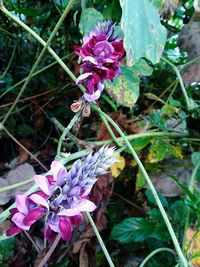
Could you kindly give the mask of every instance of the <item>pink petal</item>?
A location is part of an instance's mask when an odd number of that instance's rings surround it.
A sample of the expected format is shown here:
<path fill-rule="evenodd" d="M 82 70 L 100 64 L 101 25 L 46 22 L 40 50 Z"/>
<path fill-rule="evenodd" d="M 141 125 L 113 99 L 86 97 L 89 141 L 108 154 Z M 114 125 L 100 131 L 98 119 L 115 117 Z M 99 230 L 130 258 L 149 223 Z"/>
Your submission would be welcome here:
<path fill-rule="evenodd" d="M 6 236 L 9 236 L 7 237 L 15 235 L 22 231 L 22 229 L 15 225 L 11 226 L 6 232 Z"/>
<path fill-rule="evenodd" d="M 23 221 L 25 217 L 22 213 L 18 212 L 19 213 L 15 213 L 12 218 L 11 220 L 20 228 L 24 230 L 29 230 L 30 228 L 30 226 L 25 225 Z"/>
<path fill-rule="evenodd" d="M 56 223 L 52 221 L 54 220 L 50 220 L 48 223 L 48 225 L 52 231 L 53 230 L 55 232 L 59 233 L 60 232 L 59 225 L 59 219 L 58 217 L 58 222 Z"/>
<path fill-rule="evenodd" d="M 30 226 L 38 220 L 44 213 L 44 209 L 42 208 L 37 208 L 33 209 L 33 210 L 29 212 L 27 216 L 25 216 L 23 221 L 24 225 L 29 226 Z"/>
<path fill-rule="evenodd" d="M 80 215 L 80 213 L 79 209 L 75 208 L 71 208 L 73 209 L 62 209 L 58 214 L 59 216 L 63 215 L 61 216 L 71 216 Z"/>
<path fill-rule="evenodd" d="M 70 222 L 67 218 L 61 217 L 60 216 L 59 224 L 60 232 L 62 239 L 66 241 L 66 240 L 70 240 L 72 236 L 72 227 Z"/>
<path fill-rule="evenodd" d="M 98 65 L 98 61 L 94 58 L 90 56 L 85 56 L 87 57 L 84 57 L 82 61 L 84 61 L 82 62 L 88 61 L 95 65 Z"/>
<path fill-rule="evenodd" d="M 82 200 L 78 206 L 76 207 L 78 208 L 80 212 L 86 211 L 91 212 L 96 208 L 96 205 L 92 202 L 86 199 L 82 199 Z"/>
<path fill-rule="evenodd" d="M 97 90 L 96 92 L 92 94 L 84 93 L 84 98 L 89 102 L 95 101 L 96 100 L 100 97 L 101 93 L 100 90 Z"/>
<path fill-rule="evenodd" d="M 58 161 L 53 161 L 51 165 L 51 169 L 53 176 L 54 181 L 59 183 L 59 182 L 63 181 L 63 179 L 67 177 L 67 171 L 63 164 Z"/>
<path fill-rule="evenodd" d="M 39 175 L 35 175 L 34 178 L 36 185 L 38 185 L 45 194 L 49 196 L 50 195 L 49 186 L 48 180 L 45 176 Z"/>
<path fill-rule="evenodd" d="M 37 204 L 38 204 L 45 207 L 48 211 L 49 210 L 49 206 L 47 201 L 41 196 L 37 194 L 33 194 L 29 196 L 30 199 Z"/>
<path fill-rule="evenodd" d="M 76 83 L 77 84 L 81 83 L 82 81 L 88 78 L 88 77 L 94 75 L 91 73 L 85 73 L 81 75 L 77 78 Z"/>
<path fill-rule="evenodd" d="M 28 212 L 29 211 L 27 205 L 27 196 L 25 195 L 17 195 L 16 198 L 15 203 L 16 201 L 16 207 L 20 213 L 25 214 L 25 216 Z"/>
<path fill-rule="evenodd" d="M 79 226 L 83 217 L 82 215 L 75 215 L 77 216 L 70 217 L 71 224 L 76 225 L 74 226 Z"/>

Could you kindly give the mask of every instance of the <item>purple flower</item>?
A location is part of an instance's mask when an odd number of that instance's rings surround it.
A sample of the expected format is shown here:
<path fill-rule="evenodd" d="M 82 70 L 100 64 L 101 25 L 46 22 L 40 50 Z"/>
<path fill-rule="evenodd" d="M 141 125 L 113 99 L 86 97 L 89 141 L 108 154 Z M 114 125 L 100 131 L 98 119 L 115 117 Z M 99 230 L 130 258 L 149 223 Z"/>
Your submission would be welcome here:
<path fill-rule="evenodd" d="M 44 235 L 47 240 L 53 241 L 57 233 L 60 234 L 63 240 L 69 240 L 72 235 L 73 227 L 79 225 L 83 217 L 81 213 L 86 211 L 91 212 L 96 208 L 96 205 L 90 201 L 88 196 L 94 184 L 97 180 L 97 176 L 106 173 L 106 170 L 118 159 L 113 155 L 114 151 L 114 148 L 108 148 L 107 146 L 103 146 L 98 152 L 89 154 L 86 158 L 75 161 L 72 166 L 72 167 L 68 173 L 63 164 L 57 161 L 53 161 L 51 165 L 51 171 L 52 175 L 42 176 L 44 175 L 38 175 L 34 176 L 35 182 L 41 190 L 28 196 L 24 195 L 18 195 L 16 198 L 16 208 L 11 210 L 13 225 L 6 233 L 9 236 L 13 235 L 23 230 L 29 230 L 31 225 L 39 219 L 46 213 L 45 219 L 46 218 Z"/>
<path fill-rule="evenodd" d="M 43 193 L 41 192 L 36 192 L 36 193 L 29 195 L 31 196 L 21 195 L 17 195 L 16 198 L 16 208 L 15 208 L 10 211 L 12 215 L 12 219 L 11 219 L 14 223 L 14 225 L 9 228 L 6 232 L 7 236 L 11 236 L 20 232 L 23 230 L 29 230 L 31 225 L 41 218 L 45 212 L 45 211 L 49 210 L 49 207 L 47 202 L 43 197 Z"/>
<path fill-rule="evenodd" d="M 120 61 L 124 55 L 125 51 L 123 47 L 123 40 L 120 38 L 118 38 L 114 31 L 115 24 L 109 21 L 98 24 L 96 29 L 90 32 L 90 36 L 83 36 L 83 46 L 81 47 L 75 46 L 75 53 L 79 55 L 82 59 L 81 65 L 82 73 L 77 80 L 77 84 L 81 83 L 85 84 L 86 90 L 84 97 L 88 102 L 93 101 L 98 99 L 104 87 L 105 80 L 109 80 L 111 81 L 116 77 L 122 74 L 121 73 L 119 66 Z"/>

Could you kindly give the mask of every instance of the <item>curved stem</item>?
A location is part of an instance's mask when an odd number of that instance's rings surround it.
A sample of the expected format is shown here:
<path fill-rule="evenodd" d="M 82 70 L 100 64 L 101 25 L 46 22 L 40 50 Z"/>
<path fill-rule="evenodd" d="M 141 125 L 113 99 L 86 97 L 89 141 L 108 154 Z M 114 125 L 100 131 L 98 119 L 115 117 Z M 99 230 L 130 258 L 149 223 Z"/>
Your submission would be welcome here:
<path fill-rule="evenodd" d="M 89 212 L 86 211 L 85 213 L 93 229 L 98 240 L 101 247 L 108 262 L 110 267 L 115 267 L 109 254 L 102 239 L 96 226 Z"/>
<path fill-rule="evenodd" d="M 131 153 L 138 165 L 155 199 L 162 216 L 168 229 L 170 235 L 173 242 L 178 255 L 180 260 L 182 263 L 184 267 L 188 267 L 188 265 L 187 261 L 184 256 L 177 239 L 173 229 L 166 213 L 164 209 L 156 191 L 144 167 L 137 154 L 128 140 L 125 135 L 117 124 L 106 114 L 101 110 L 95 106 L 92 106 L 93 109 L 97 112 L 105 117 L 115 128 L 124 140 Z"/>
<path fill-rule="evenodd" d="M 190 207 L 188 206 L 187 208 L 186 217 L 184 231 L 183 237 L 182 248 L 183 251 L 187 251 L 188 249 L 189 248 L 185 249 L 186 237 L 186 232 L 189 226 L 190 218 Z M 197 172 L 200 167 L 200 161 L 195 167 L 192 173 L 188 189 L 189 189 L 191 193 L 193 193 L 194 185 L 194 183 L 196 175 Z"/>
<path fill-rule="evenodd" d="M 32 178 L 28 179 L 27 179 L 21 182 L 16 183 L 8 186 L 2 187 L 0 189 L 0 193 L 10 190 L 20 187 L 33 182 L 35 180 Z"/>
<path fill-rule="evenodd" d="M 4 92 L 0 95 L 0 99 L 8 93 L 15 89 L 17 87 L 22 84 L 27 80 L 28 76 L 26 77 L 12 86 L 10 87 Z M 48 69 L 58 63 L 56 62 L 58 61 L 56 61 L 52 62 L 52 63 L 37 71 L 32 74 L 31 78 L 32 78 L 39 74 Z M 72 55 L 72 53 L 70 54 L 63 57 L 62 58 L 63 61 L 65 59 Z"/>
<path fill-rule="evenodd" d="M 61 150 L 62 144 L 66 136 L 75 123 L 78 121 L 81 111 L 77 112 L 79 113 L 76 113 L 72 119 L 69 124 L 64 130 L 59 140 L 57 148 L 57 155 L 59 159 L 61 155 Z"/>
<path fill-rule="evenodd" d="M 183 95 L 185 99 L 186 105 L 188 110 L 193 107 L 192 106 L 190 103 L 189 97 L 188 97 L 186 89 L 182 78 L 178 69 L 175 65 L 165 58 L 163 57 L 161 57 L 161 59 L 171 66 L 174 70 L 176 74 L 180 84 Z"/>
<path fill-rule="evenodd" d="M 45 44 L 41 52 L 31 70 L 27 78 L 18 95 L 10 109 L 9 109 L 2 122 L 4 124 L 17 104 L 18 101 L 26 88 L 28 84 L 31 79 L 34 72 L 37 67 L 42 59 L 43 56 L 50 43 L 51 43 L 53 39 L 65 18 L 68 13 L 69 12 L 74 1 L 75 0 L 70 0 L 65 10 L 57 23 L 48 40 Z M 6 10 L 5 7 L 3 7 L 0 9 L 5 11 Z M 10 15 L 10 12 L 8 12 L 6 13 Z M 12 14 L 12 18 L 14 17 Z M 29 26 L 28 28 L 30 29 Z"/>
<path fill-rule="evenodd" d="M 155 250 L 148 255 L 139 266 L 140 267 L 144 267 L 145 265 L 149 260 L 151 258 L 156 254 L 161 252 L 166 251 L 173 254 L 174 256 L 175 254 L 174 250 L 167 248 L 159 248 Z"/>
<path fill-rule="evenodd" d="M 21 26 L 28 32 L 38 41 L 44 46 L 46 45 L 46 42 L 36 33 L 24 23 L 21 21 L 4 7 L 3 5 L 1 8 L 0 6 L 0 10 L 13 20 L 18 24 Z M 66 72 L 71 78 L 72 80 L 76 81 L 76 77 L 74 75 L 66 65 L 61 59 L 54 51 L 53 49 L 48 46 L 47 49 L 52 56 L 60 65 Z M 82 90 L 80 91 L 85 91 L 84 87 L 80 84 L 76 85 Z"/>

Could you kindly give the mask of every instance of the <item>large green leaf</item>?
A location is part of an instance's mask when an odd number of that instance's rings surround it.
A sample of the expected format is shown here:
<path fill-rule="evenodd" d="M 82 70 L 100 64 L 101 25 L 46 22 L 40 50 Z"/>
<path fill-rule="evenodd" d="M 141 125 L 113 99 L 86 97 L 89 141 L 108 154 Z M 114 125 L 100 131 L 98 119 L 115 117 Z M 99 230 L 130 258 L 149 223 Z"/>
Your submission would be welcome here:
<path fill-rule="evenodd" d="M 138 64 L 132 67 L 129 67 L 125 66 L 121 67 L 122 73 L 122 75 L 116 78 L 115 78 L 113 82 L 107 81 L 106 84 L 106 89 L 110 96 L 118 103 L 124 106 L 128 107 L 132 107 L 136 102 L 139 96 L 139 86 L 140 80 L 139 75 L 150 75 L 152 72 L 152 68 L 147 64 L 145 60 L 141 59 Z"/>
<path fill-rule="evenodd" d="M 152 236 L 152 234 L 154 231 L 154 225 L 147 221 L 146 219 L 142 218 L 128 218 L 119 224 L 113 227 L 111 234 L 111 238 L 120 242 L 123 243 L 137 242 L 142 241 Z"/>
<path fill-rule="evenodd" d="M 89 35 L 90 31 L 94 29 L 97 25 L 99 21 L 100 22 L 104 20 L 104 18 L 102 14 L 95 9 L 93 8 L 87 8 L 82 12 L 79 25 L 80 32 L 85 35 Z"/>
<path fill-rule="evenodd" d="M 167 33 L 165 28 L 161 25 L 159 16 L 158 11 L 154 5 L 148 0 L 120 0 L 122 11 L 121 26 L 124 33 L 124 45 L 127 55 L 127 62 L 128 66 L 131 66 L 137 62 L 138 62 L 141 57 L 144 57 L 151 61 L 154 64 L 158 63 L 162 54 L 166 40 Z"/>
<path fill-rule="evenodd" d="M 164 4 L 165 0 L 150 0 L 150 1 L 157 9 L 161 9 Z"/>

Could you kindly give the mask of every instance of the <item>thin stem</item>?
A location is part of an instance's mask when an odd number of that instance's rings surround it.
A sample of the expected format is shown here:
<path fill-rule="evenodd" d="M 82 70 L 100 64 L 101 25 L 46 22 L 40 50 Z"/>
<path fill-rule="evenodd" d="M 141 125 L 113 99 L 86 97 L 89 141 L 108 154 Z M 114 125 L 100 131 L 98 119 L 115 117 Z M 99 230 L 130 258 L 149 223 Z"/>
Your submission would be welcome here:
<path fill-rule="evenodd" d="M 139 266 L 140 267 L 144 267 L 145 265 L 149 260 L 151 258 L 156 254 L 161 252 L 166 251 L 173 254 L 174 256 L 175 254 L 174 250 L 167 248 L 163 247 L 165 248 L 159 248 L 150 253 L 142 262 Z"/>
<path fill-rule="evenodd" d="M 115 143 L 120 147 L 121 145 L 117 138 L 116 137 L 109 124 L 104 116 L 100 115 L 100 117 L 102 121 L 107 129 L 107 130 Z"/>
<path fill-rule="evenodd" d="M 12 86 L 10 87 L 4 92 L 0 95 L 0 99 L 1 98 L 8 93 L 13 90 L 17 87 L 22 84 L 27 80 L 28 76 L 26 77 Z M 52 62 L 52 63 L 37 71 L 32 74 L 31 78 L 32 78 L 46 70 L 58 63 L 59 62 L 56 61 Z M 70 54 L 63 57 L 62 58 L 63 61 L 65 59 L 72 55 L 72 53 Z"/>
<path fill-rule="evenodd" d="M 59 236 L 58 234 L 51 246 L 47 253 L 38 266 L 39 267 L 43 267 L 47 262 L 51 256 L 53 252 L 57 246 L 61 238 L 60 234 Z"/>
<path fill-rule="evenodd" d="M 0 10 L 22 27 L 33 36 L 44 46 L 46 45 L 46 42 L 36 33 L 24 23 L 21 21 L 4 7 L 3 5 L 1 8 L 0 6 Z M 48 46 L 47 48 L 49 52 L 52 56 L 55 59 L 71 78 L 72 80 L 76 81 L 76 77 L 74 75 L 66 65 L 61 59 L 54 51 L 53 49 Z M 80 84 L 76 85 L 82 90 L 80 91 L 85 91 L 84 87 Z"/>
<path fill-rule="evenodd" d="M 1 74 L 0 78 L 3 78 L 7 73 L 13 61 L 16 50 L 18 44 L 18 40 L 15 44 L 13 51 L 8 64 L 2 75 Z"/>
<path fill-rule="evenodd" d="M 186 250 L 187 252 L 187 249 L 185 249 L 186 237 L 186 232 L 189 226 L 190 218 L 190 207 L 188 206 L 187 208 L 186 217 L 184 230 L 183 239 L 182 246 L 182 250 L 184 251 Z M 194 187 L 195 178 L 198 170 L 200 167 L 200 161 L 195 167 L 192 173 L 188 189 L 189 189 L 191 193 L 193 193 Z"/>
<path fill-rule="evenodd" d="M 193 107 L 192 106 L 190 103 L 189 97 L 188 97 L 186 89 L 182 78 L 178 68 L 172 63 L 170 61 L 163 57 L 161 57 L 161 59 L 171 66 L 174 70 L 176 74 L 180 84 L 183 95 L 185 99 L 186 105 L 188 110 Z"/>
<path fill-rule="evenodd" d="M 61 155 L 61 150 L 62 144 L 65 139 L 66 136 L 70 130 L 78 120 L 80 115 L 81 111 L 80 111 L 76 113 L 72 119 L 69 124 L 65 129 L 62 134 L 59 140 L 57 150 L 57 155 L 59 159 Z"/>
<path fill-rule="evenodd" d="M 138 165 L 142 173 L 145 178 L 148 185 L 155 199 L 159 209 L 161 213 L 173 242 L 178 255 L 179 255 L 179 258 L 183 264 L 184 267 L 188 267 L 188 264 L 184 256 L 177 239 L 173 229 L 166 213 L 164 209 L 156 191 L 144 167 L 137 154 L 128 140 L 125 135 L 117 124 L 105 113 L 101 110 L 95 106 L 94 105 L 92 106 L 93 110 L 94 110 L 105 117 L 115 128 L 124 140 L 131 153 Z"/>
<path fill-rule="evenodd" d="M 21 182 L 13 184 L 8 186 L 2 187 L 0 189 L 0 193 L 10 190 L 20 187 L 33 182 L 34 179 L 32 178 L 28 179 L 27 179 Z"/>
<path fill-rule="evenodd" d="M 18 101 L 26 88 L 28 84 L 31 79 L 34 72 L 38 66 L 49 45 L 52 41 L 57 32 L 62 24 L 66 16 L 70 10 L 74 0 L 70 0 L 66 8 L 56 25 L 50 36 L 41 52 L 31 70 L 27 78 L 18 95 L 13 104 L 6 114 L 2 123 L 4 124 L 17 104 Z M 2 7 L 1 10 L 3 10 L 6 8 Z"/>
<path fill-rule="evenodd" d="M 87 210 L 85 213 L 94 231 L 97 238 L 102 249 L 107 260 L 110 267 L 115 267 L 109 254 L 102 239 L 96 226 L 89 212 Z"/>
<path fill-rule="evenodd" d="M 46 167 L 39 161 L 35 155 L 34 155 L 25 147 L 9 132 L 5 126 L 3 126 L 3 129 L 10 138 L 19 146 L 31 157 L 46 171 L 48 171 Z"/>
<path fill-rule="evenodd" d="M 182 65 L 181 64 L 181 69 L 183 69 L 191 65 L 199 62 L 200 61 L 200 57 L 196 57 L 198 58 L 195 58 L 188 62 Z"/>
<path fill-rule="evenodd" d="M 37 245 L 31 237 L 27 232 L 28 231 L 24 231 L 25 234 L 33 245 L 38 253 L 40 253 L 40 251 Z"/>

